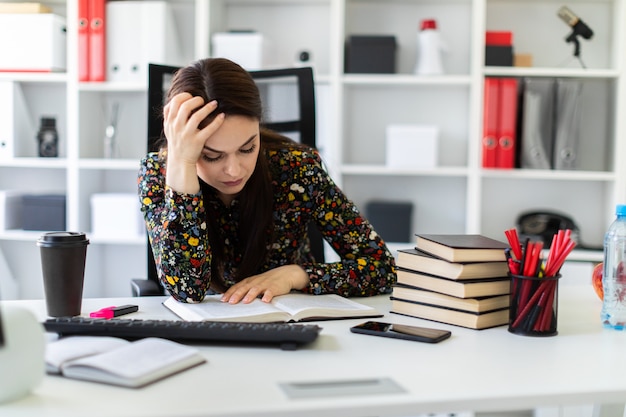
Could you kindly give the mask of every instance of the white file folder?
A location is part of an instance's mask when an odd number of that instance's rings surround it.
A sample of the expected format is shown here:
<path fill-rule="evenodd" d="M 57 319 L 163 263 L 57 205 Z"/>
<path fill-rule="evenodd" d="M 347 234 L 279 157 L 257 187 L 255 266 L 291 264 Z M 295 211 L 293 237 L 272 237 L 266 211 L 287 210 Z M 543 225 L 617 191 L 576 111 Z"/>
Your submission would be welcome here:
<path fill-rule="evenodd" d="M 557 79 L 555 117 L 554 161 L 554 169 L 567 170 L 572 170 L 578 168 L 578 152 L 580 136 L 580 98 L 582 87 L 581 81 L 570 79 Z"/>
<path fill-rule="evenodd" d="M 147 83 L 148 64 L 152 63 L 172 65 L 182 65 L 179 41 L 171 6 L 165 1 L 109 1 L 106 5 L 106 41 L 107 81 Z"/>
<path fill-rule="evenodd" d="M 523 109 L 520 150 L 520 167 L 528 169 L 551 169 L 553 157 L 554 119 L 555 80 L 551 78 L 528 78 L 523 80 Z"/>

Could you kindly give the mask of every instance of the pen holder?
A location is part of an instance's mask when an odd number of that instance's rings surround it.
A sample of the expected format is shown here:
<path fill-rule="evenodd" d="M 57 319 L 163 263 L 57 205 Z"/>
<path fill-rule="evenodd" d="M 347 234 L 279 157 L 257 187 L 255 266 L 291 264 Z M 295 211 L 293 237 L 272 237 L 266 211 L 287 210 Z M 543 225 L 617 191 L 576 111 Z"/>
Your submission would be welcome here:
<path fill-rule="evenodd" d="M 552 336 L 557 334 L 558 296 L 558 282 L 562 275 L 558 274 L 553 277 L 545 277 L 525 276 L 509 274 L 511 278 L 509 321 L 509 332 L 520 335 L 531 336 Z"/>

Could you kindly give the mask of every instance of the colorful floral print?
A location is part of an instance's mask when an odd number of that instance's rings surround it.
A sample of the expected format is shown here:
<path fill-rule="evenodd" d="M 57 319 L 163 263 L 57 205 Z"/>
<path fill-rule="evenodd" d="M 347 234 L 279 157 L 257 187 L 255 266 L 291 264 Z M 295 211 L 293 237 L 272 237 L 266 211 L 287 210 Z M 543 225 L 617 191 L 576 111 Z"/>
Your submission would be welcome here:
<path fill-rule="evenodd" d="M 292 149 L 266 152 L 272 174 L 274 194 L 274 241 L 271 245 L 267 261 L 258 273 L 283 265 L 296 264 L 304 268 L 310 278 L 310 286 L 303 291 L 314 294 L 335 293 L 345 296 L 367 296 L 390 293 L 396 280 L 394 259 L 381 238 L 353 204 L 335 184 L 324 169 L 317 152 Z M 165 164 L 155 152 L 142 159 L 138 180 L 139 193 L 160 280 L 172 295 L 180 301 L 200 302 L 209 289 L 212 256 L 208 241 L 203 192 L 193 195 L 178 193 L 165 185 Z M 218 214 L 221 236 L 226 244 L 226 264 L 224 268 L 224 281 L 229 285 L 235 284 L 237 269 L 242 257 L 238 250 L 239 202 L 236 198 L 228 208 L 215 196 L 206 199 Z M 340 261 L 331 263 L 317 263 L 310 254 L 307 226 L 310 221 L 315 222 L 325 239 L 340 257 Z"/>

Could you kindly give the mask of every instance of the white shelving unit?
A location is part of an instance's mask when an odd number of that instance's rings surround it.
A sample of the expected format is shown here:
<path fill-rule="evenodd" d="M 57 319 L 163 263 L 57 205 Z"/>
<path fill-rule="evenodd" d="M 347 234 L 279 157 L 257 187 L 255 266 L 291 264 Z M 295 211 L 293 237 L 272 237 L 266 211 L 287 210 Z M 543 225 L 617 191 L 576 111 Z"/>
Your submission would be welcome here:
<path fill-rule="evenodd" d="M 342 121 L 336 124 L 337 137 L 341 138 L 341 177 L 344 188 L 361 207 L 368 200 L 382 197 L 392 200 L 409 200 L 416 205 L 412 228 L 422 233 L 481 233 L 503 240 L 503 230 L 514 226 L 519 213 L 531 209 L 557 210 L 570 214 L 580 226 L 583 244 L 601 246 L 603 233 L 612 218 L 615 203 L 624 200 L 624 177 L 616 158 L 624 154 L 622 123 L 616 116 L 623 105 L 623 31 L 617 22 L 624 17 L 624 2 L 573 1 L 570 6 L 596 31 L 592 41 L 582 41 L 582 56 L 589 69 L 576 68 L 577 62 L 572 62 L 572 46 L 563 41 L 570 29 L 555 15 L 561 2 L 493 0 L 436 2 L 420 1 L 392 1 L 388 2 L 346 1 L 345 35 L 372 28 L 368 33 L 395 34 L 399 42 L 398 75 L 339 75 L 343 102 Z M 581 152 L 581 170 L 573 171 L 502 170 L 481 168 L 482 89 L 484 76 L 577 78 L 584 82 Z M 418 123 L 435 124 L 440 127 L 440 167 L 428 172 L 390 170 L 384 167 L 384 127 L 391 123 Z M 415 22 L 428 17 L 437 19 L 442 37 L 450 43 L 446 54 L 447 74 L 439 77 L 413 77 Z M 484 66 L 484 30 L 513 30 L 515 52 L 533 54 L 535 68 L 500 68 Z M 599 260 L 599 253 L 580 252 L 579 259 Z M 375 24 L 378 20 L 392 23 L 388 26 Z"/>
<path fill-rule="evenodd" d="M 292 66 L 301 50 L 310 51 L 317 81 L 318 143 L 333 177 L 360 208 L 373 198 L 414 203 L 413 231 L 423 233 L 480 233 L 503 240 L 503 230 L 514 227 L 518 213 L 530 209 L 557 210 L 571 215 L 580 227 L 583 244 L 599 247 L 616 203 L 626 201 L 626 166 L 618 161 L 626 156 L 626 126 L 624 118 L 626 98 L 626 34 L 622 26 L 626 19 L 626 0 L 572 0 L 568 4 L 595 32 L 593 40 L 582 40 L 582 56 L 588 69 L 582 69 L 572 58 L 572 46 L 564 40 L 571 30 L 555 15 L 562 1 L 514 0 L 211 0 L 171 0 L 187 61 L 210 55 L 212 33 L 237 29 L 257 30 L 270 42 L 274 66 Z M 30 74 L 0 73 L 0 80 L 14 80 L 24 89 L 33 120 L 50 113 L 56 115 L 61 141 L 61 156 L 53 159 L 37 158 L 35 152 L 0 163 L 0 188 L 67 193 L 67 229 L 90 231 L 90 197 L 93 193 L 112 192 L 135 193 L 138 160 L 145 152 L 147 86 L 134 84 L 77 82 L 77 14 L 76 1 L 44 1 L 67 19 L 68 71 L 63 74 Z M 487 76 L 576 78 L 584 83 L 580 171 L 481 169 L 482 101 L 483 79 Z M 145 240 L 104 239 L 90 235 L 85 296 L 113 296 L 129 294 L 129 278 L 145 275 Z M 431 170 L 390 169 L 385 166 L 385 127 L 391 123 L 436 124 L 440 129 L 439 167 Z M 0 231 L 0 246 L 10 274 L 18 285 L 17 298 L 37 298 L 43 296 L 41 277 L 34 273 L 40 259 L 35 243 L 39 232 Z M 345 38 L 354 34 L 394 35 L 397 40 L 396 74 L 345 74 L 343 66 Z M 434 18 L 448 47 L 444 57 L 445 76 L 414 76 L 417 30 L 421 19 Z M 488 30 L 513 30 L 515 52 L 533 54 L 533 68 L 484 67 L 484 32 Z M 115 101 L 121 104 L 119 128 L 120 158 L 104 159 L 102 141 L 110 107 Z M 597 251 L 578 251 L 570 259 L 599 261 L 602 255 Z"/>
<path fill-rule="evenodd" d="M 11 80 L 19 84 L 26 96 L 30 112 L 29 117 L 36 123 L 41 115 L 52 115 L 56 116 L 59 135 L 59 158 L 38 158 L 35 144 L 36 125 L 32 127 L 32 135 L 18 140 L 31 141 L 27 153 L 10 160 L 0 161 L 0 189 L 16 189 L 30 193 L 45 192 L 66 193 L 67 229 L 87 232 L 90 243 L 87 256 L 84 295 L 88 297 L 130 295 L 130 278 L 146 276 L 146 241 L 144 237 L 130 238 L 100 237 L 91 233 L 91 216 L 90 197 L 96 193 L 136 193 L 136 179 L 140 158 L 145 154 L 147 130 L 147 83 L 78 82 L 77 28 L 78 12 L 76 1 L 52 0 L 43 2 L 52 8 L 54 13 L 65 17 L 67 26 L 67 72 L 46 74 L 0 73 L 0 80 Z M 4 261 L 0 263 L 0 290 L 9 288 L 2 298 L 43 298 L 42 278 L 39 269 L 39 253 L 35 242 L 42 232 L 10 230 L 0 232 L 0 248 Z M 194 45 L 194 0 L 172 1 L 172 9 L 179 21 L 181 41 L 187 45 Z M 104 135 L 113 103 L 119 103 L 119 117 L 117 129 L 118 154 L 116 158 L 108 159 L 104 157 Z M 184 51 L 190 50 L 184 60 L 191 61 L 194 57 L 192 48 L 183 47 Z"/>

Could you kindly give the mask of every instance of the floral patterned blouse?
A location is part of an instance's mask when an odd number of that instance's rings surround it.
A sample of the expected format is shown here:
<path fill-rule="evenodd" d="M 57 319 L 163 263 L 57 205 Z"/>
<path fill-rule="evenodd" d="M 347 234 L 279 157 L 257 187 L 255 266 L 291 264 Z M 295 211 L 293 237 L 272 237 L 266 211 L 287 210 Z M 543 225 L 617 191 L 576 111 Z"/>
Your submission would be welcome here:
<path fill-rule="evenodd" d="M 309 274 L 310 284 L 304 291 L 313 294 L 334 293 L 346 296 L 367 296 L 390 293 L 396 280 L 395 261 L 382 239 L 353 204 L 334 183 L 322 166 L 320 158 L 316 151 L 286 149 L 266 152 L 270 167 L 274 194 L 274 225 L 276 238 L 272 245 L 266 262 L 258 273 L 283 265 L 298 264 Z M 165 184 L 165 161 L 160 160 L 158 153 L 150 153 L 142 160 L 138 180 L 138 185 L 141 204 L 157 266 L 160 281 L 177 300 L 187 302 L 200 302 L 209 290 L 211 267 L 211 249 L 209 244 L 202 191 L 192 195 L 175 192 Z M 241 253 L 237 253 L 238 203 L 237 199 L 227 208 L 217 196 L 212 196 L 206 200 L 217 209 L 226 245 L 224 280 L 228 286 L 235 284 L 234 274 L 241 259 Z M 332 263 L 317 263 L 309 251 L 307 224 L 313 220 L 324 237 L 340 257 L 340 261 Z"/>

